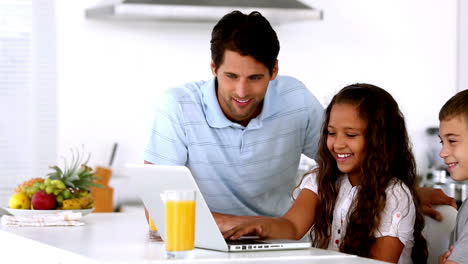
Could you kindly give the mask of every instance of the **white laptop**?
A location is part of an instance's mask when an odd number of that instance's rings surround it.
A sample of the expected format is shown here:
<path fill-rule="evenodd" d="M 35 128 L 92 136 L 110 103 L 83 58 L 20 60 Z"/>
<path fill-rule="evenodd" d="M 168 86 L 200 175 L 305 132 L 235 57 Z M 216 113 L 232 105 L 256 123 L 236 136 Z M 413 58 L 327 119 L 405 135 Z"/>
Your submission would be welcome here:
<path fill-rule="evenodd" d="M 160 196 L 165 190 L 178 189 L 191 189 L 196 190 L 196 215 L 195 238 L 195 247 L 229 252 L 240 251 L 278 250 L 291 249 L 302 249 L 311 247 L 311 243 L 306 241 L 294 240 L 277 240 L 243 239 L 235 241 L 224 239 L 192 175 L 189 169 L 183 166 L 169 166 L 145 164 L 127 164 L 125 167 L 125 174 L 131 177 L 131 181 L 135 190 L 142 200 L 153 219 L 163 240 L 165 236 L 164 205 Z"/>

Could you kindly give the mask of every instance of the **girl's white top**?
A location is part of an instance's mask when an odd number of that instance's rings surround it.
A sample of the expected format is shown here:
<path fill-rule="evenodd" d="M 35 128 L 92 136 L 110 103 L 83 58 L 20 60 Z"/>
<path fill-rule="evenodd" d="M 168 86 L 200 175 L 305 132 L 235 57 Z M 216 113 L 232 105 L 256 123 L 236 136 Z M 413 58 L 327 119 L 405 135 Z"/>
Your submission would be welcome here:
<path fill-rule="evenodd" d="M 381 215 L 381 223 L 375 233 L 375 238 L 388 236 L 398 238 L 404 246 L 402 253 L 397 264 L 405 264 L 412 263 L 411 256 L 412 248 L 414 244 L 413 229 L 415 221 L 415 208 L 412 196 L 408 188 L 405 184 L 400 184 L 400 180 L 394 180 L 386 190 L 387 200 L 386 205 Z M 352 186 L 347 175 L 343 174 L 338 180 L 340 183 L 340 188 L 334 209 L 330 242 L 327 249 L 338 251 L 346 230 L 348 221 L 348 215 L 351 205 L 356 205 L 353 202 L 359 186 Z M 317 194 L 317 187 L 316 174 L 314 173 L 305 177 L 300 186 L 301 190 L 305 188 L 310 190 Z M 373 197 L 368 198 L 373 200 Z"/>

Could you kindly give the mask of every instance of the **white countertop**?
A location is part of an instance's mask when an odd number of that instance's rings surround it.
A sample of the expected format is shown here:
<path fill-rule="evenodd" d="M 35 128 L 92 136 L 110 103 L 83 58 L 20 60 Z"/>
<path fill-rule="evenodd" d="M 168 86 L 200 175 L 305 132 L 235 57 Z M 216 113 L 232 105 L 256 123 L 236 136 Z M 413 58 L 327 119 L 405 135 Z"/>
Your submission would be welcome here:
<path fill-rule="evenodd" d="M 0 237 L 1 259 L 7 259 L 19 263 L 115 263 L 236 263 L 279 263 L 290 264 L 312 263 L 312 259 L 323 263 L 349 264 L 354 263 L 383 263 L 368 259 L 326 250 L 316 249 L 271 251 L 265 252 L 229 253 L 200 249 L 194 249 L 194 258 L 187 260 L 166 260 L 164 243 L 150 240 L 148 234 L 148 227 L 143 212 L 133 212 L 131 213 L 94 213 L 84 217 L 85 226 L 69 227 L 10 227 L 0 226 Z"/>

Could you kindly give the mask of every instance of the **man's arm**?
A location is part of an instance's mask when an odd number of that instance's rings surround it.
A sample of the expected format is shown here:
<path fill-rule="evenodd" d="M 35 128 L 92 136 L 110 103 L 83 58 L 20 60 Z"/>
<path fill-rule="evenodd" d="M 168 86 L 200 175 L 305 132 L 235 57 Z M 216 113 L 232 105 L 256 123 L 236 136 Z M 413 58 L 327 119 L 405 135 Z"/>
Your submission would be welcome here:
<path fill-rule="evenodd" d="M 453 261 L 449 261 L 448 259 L 452 253 L 454 246 L 452 246 L 454 245 L 450 246 L 449 250 L 443 254 L 444 255 L 439 256 L 438 263 L 441 264 L 459 264 Z"/>
<path fill-rule="evenodd" d="M 438 211 L 432 208 L 433 205 L 449 205 L 457 209 L 457 207 L 455 199 L 448 196 L 440 189 L 431 188 L 427 187 L 421 187 L 417 189 L 417 192 L 421 202 L 424 215 L 429 216 L 439 221 L 441 221 L 443 217 Z"/>

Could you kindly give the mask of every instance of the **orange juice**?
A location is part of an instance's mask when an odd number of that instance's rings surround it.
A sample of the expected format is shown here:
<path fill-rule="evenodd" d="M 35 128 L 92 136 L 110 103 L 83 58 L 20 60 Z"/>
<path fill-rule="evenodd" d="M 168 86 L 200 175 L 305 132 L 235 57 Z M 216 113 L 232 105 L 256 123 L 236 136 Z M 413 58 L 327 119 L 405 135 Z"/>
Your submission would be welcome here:
<path fill-rule="evenodd" d="M 150 217 L 149 218 L 149 230 L 152 231 L 158 231 L 155 224 L 153 219 Z"/>
<path fill-rule="evenodd" d="M 169 200 L 165 202 L 165 210 L 166 240 L 166 251 L 183 251 L 192 250 L 194 247 L 195 225 L 195 200 Z"/>
<path fill-rule="evenodd" d="M 152 219 L 150 215 L 148 218 L 149 222 L 149 238 L 152 240 L 158 241 L 162 241 L 162 239 L 155 224 L 153 219 Z"/>

